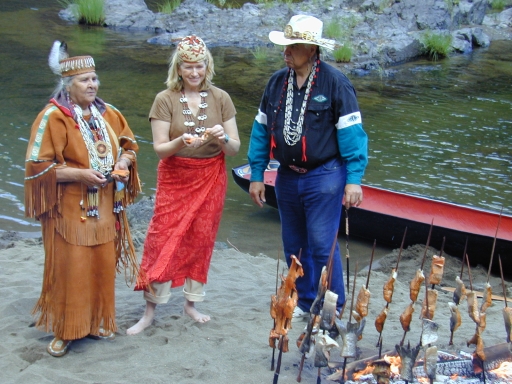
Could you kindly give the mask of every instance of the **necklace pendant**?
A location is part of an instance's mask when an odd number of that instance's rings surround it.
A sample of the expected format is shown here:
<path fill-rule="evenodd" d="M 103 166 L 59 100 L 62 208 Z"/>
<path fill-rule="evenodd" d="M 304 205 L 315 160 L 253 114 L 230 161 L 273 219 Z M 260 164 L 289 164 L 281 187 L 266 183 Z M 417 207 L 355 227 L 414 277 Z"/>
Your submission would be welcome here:
<path fill-rule="evenodd" d="M 95 142 L 94 146 L 99 158 L 104 158 L 108 155 L 109 151 L 107 144 L 105 141 L 100 140 L 96 142 Z"/>

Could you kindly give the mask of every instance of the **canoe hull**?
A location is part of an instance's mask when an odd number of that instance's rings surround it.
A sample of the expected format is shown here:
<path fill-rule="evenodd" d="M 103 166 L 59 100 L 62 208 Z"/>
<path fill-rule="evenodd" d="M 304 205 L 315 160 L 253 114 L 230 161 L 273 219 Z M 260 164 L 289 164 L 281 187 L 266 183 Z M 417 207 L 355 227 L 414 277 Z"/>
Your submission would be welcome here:
<path fill-rule="evenodd" d="M 512 217 L 492 212 L 426 198 L 363 185 L 364 202 L 361 207 L 349 209 L 350 236 L 356 237 L 383 245 L 394 247 L 400 247 L 405 229 L 407 230 L 404 246 L 426 243 L 432 220 L 433 226 L 430 245 L 440 250 L 445 238 L 444 252 L 462 258 L 467 239 L 467 254 L 472 265 L 482 264 L 487 269 L 491 258 L 496 228 L 498 230 L 491 270 L 496 274 L 500 274 L 498 254 L 501 258 L 505 276 L 512 276 Z M 277 202 L 274 187 L 278 164 L 274 164 L 265 174 L 266 196 L 266 203 L 277 209 Z M 249 192 L 250 166 L 244 165 L 232 169 L 233 179 L 244 191 Z M 340 224 L 341 232 L 345 225 Z"/>

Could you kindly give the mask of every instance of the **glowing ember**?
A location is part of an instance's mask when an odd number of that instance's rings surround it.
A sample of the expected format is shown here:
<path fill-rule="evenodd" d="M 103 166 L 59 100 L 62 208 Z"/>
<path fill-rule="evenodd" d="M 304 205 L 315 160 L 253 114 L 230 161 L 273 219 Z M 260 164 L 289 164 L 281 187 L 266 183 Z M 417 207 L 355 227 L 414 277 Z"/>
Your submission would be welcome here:
<path fill-rule="evenodd" d="M 512 380 L 512 362 L 502 362 L 499 367 L 495 369 L 490 371 L 493 374 L 503 379 L 508 379 Z"/>
<path fill-rule="evenodd" d="M 374 367 L 370 365 L 369 364 L 366 368 L 353 374 L 353 380 L 357 381 L 360 380 L 361 377 L 372 373 L 374 369 Z"/>
<path fill-rule="evenodd" d="M 400 356 L 391 356 L 385 355 L 384 358 L 384 360 L 391 364 L 390 369 L 393 375 L 399 375 L 399 371 L 401 366 L 401 360 Z"/>

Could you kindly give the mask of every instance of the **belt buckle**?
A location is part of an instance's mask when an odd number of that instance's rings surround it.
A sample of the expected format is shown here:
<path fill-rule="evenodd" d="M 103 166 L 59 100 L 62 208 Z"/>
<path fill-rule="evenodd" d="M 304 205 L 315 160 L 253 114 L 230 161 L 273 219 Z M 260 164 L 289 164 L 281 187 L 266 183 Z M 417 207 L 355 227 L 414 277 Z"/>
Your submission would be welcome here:
<path fill-rule="evenodd" d="M 306 173 L 309 171 L 305 168 L 300 167 L 293 165 L 289 165 L 290 169 L 291 169 L 296 172 L 302 174 Z"/>

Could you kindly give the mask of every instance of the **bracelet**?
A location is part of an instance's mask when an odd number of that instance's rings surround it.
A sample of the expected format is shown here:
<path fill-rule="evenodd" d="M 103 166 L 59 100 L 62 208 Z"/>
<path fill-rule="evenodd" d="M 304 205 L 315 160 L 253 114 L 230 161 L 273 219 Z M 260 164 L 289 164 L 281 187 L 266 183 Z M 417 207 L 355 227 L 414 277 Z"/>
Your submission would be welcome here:
<path fill-rule="evenodd" d="M 128 166 L 126 167 L 130 167 L 131 165 L 131 161 L 129 159 L 122 157 L 121 156 L 118 160 L 118 162 L 122 160 L 124 160 L 126 165 Z"/>

